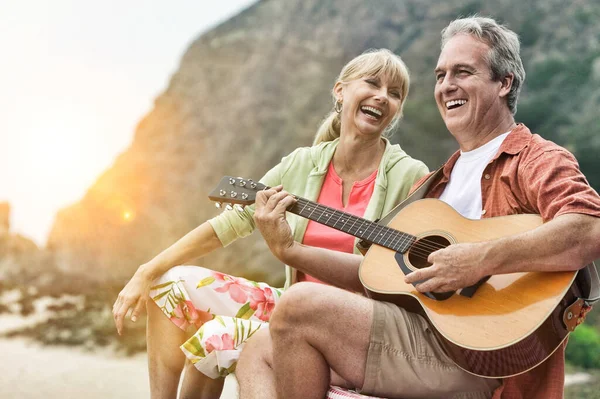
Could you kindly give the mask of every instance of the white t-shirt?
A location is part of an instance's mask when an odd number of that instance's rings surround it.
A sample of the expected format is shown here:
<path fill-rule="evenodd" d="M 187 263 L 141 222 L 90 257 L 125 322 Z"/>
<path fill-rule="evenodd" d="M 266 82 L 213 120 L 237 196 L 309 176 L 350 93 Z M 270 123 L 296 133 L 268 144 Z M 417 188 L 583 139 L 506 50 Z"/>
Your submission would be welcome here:
<path fill-rule="evenodd" d="M 482 211 L 481 178 L 484 170 L 490 161 L 498 151 L 502 143 L 510 131 L 499 136 L 482 146 L 471 151 L 461 153 L 452 170 L 449 181 L 439 199 L 445 202 L 451 206 L 464 217 L 472 219 L 480 219 Z"/>

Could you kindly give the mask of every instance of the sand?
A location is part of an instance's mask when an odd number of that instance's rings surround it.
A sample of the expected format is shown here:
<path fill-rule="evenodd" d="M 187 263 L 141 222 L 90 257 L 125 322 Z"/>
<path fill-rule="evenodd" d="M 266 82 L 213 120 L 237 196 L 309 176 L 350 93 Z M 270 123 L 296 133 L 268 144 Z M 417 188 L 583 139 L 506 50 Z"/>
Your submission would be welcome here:
<path fill-rule="evenodd" d="M 39 398 L 48 399 L 53 398 L 120 399 L 149 398 L 149 393 L 146 360 L 145 354 L 132 357 L 120 357 L 107 353 L 97 354 L 87 353 L 79 349 L 63 347 L 45 347 L 20 339 L 0 339 L 0 398 L 30 399 Z"/>

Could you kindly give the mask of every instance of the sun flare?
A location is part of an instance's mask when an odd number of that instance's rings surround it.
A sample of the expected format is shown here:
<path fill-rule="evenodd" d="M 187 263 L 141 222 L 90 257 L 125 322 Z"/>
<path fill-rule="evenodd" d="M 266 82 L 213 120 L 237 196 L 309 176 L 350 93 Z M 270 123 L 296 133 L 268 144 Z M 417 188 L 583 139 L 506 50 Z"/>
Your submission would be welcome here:
<path fill-rule="evenodd" d="M 133 213 L 130 211 L 124 211 L 122 216 L 124 221 L 128 222 L 132 220 L 133 218 Z"/>

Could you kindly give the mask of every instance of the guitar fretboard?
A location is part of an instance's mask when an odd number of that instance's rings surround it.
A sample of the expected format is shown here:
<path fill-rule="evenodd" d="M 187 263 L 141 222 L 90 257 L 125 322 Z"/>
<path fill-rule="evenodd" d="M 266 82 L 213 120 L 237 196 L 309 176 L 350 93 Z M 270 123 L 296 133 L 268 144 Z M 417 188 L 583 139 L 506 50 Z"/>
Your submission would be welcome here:
<path fill-rule="evenodd" d="M 364 240 L 393 250 L 398 252 L 405 253 L 415 241 L 416 237 L 362 218 L 313 202 L 300 197 L 296 197 L 297 201 L 295 205 L 289 208 L 288 211 L 303 217 L 328 226 Z"/>

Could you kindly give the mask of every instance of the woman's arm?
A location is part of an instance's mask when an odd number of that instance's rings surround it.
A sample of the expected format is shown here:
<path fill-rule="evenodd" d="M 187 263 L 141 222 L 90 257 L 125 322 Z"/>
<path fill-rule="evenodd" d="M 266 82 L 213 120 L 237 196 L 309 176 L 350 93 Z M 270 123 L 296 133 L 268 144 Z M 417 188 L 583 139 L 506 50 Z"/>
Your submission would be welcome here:
<path fill-rule="evenodd" d="M 118 333 L 122 334 L 124 321 L 127 314 L 131 309 L 131 320 L 135 321 L 144 310 L 152 282 L 171 268 L 205 255 L 222 246 L 221 242 L 209 222 L 204 222 L 148 262 L 140 266 L 131 279 L 120 292 L 113 307 L 113 316 Z"/>
<path fill-rule="evenodd" d="M 149 261 L 139 267 L 131 279 L 119 294 L 113 308 L 113 316 L 118 333 L 122 333 L 124 320 L 128 313 L 131 312 L 131 320 L 135 321 L 144 310 L 152 282 L 173 267 L 203 256 L 218 248 L 226 246 L 238 238 L 244 237 L 252 233 L 255 227 L 253 217 L 253 207 L 247 207 L 241 212 L 234 211 L 226 212 L 200 225 Z M 265 185 L 280 185 L 282 170 L 290 165 L 299 151 L 298 150 L 283 158 L 281 162 L 266 173 L 261 180 Z"/>
<path fill-rule="evenodd" d="M 353 291 L 363 291 L 358 275 L 358 268 L 363 256 L 334 251 L 322 248 L 307 246 L 294 241 L 291 230 L 285 216 L 286 209 L 295 202 L 295 198 L 279 186 L 272 189 L 258 192 L 256 198 L 256 205 L 254 217 L 256 224 L 273 254 L 286 264 L 330 284 Z"/>

